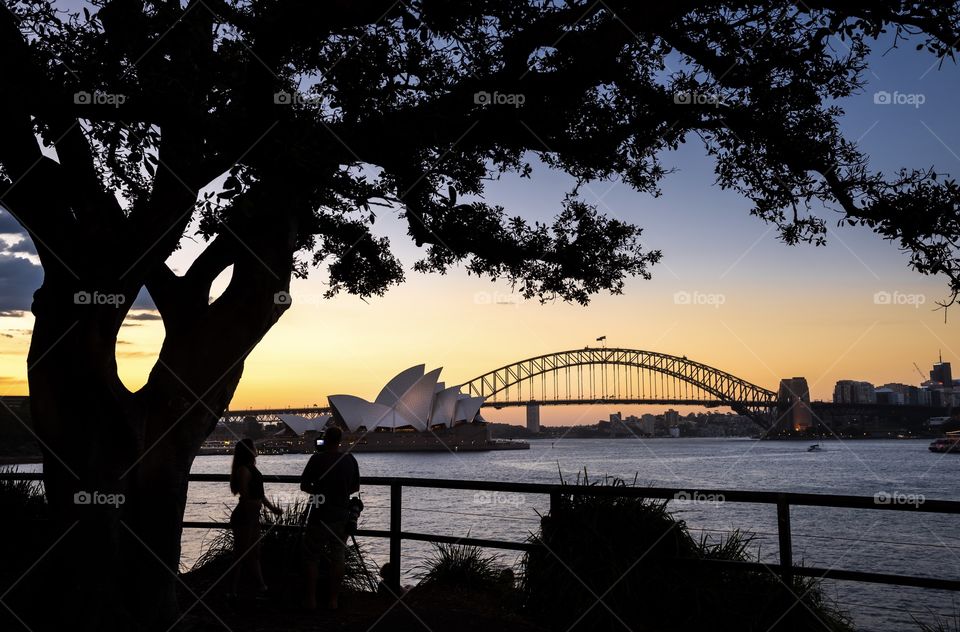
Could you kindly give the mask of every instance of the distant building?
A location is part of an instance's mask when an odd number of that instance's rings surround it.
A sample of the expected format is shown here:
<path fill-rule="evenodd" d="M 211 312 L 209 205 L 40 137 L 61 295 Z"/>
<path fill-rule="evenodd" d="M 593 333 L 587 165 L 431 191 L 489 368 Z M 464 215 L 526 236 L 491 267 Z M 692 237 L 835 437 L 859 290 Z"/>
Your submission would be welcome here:
<path fill-rule="evenodd" d="M 958 391 L 953 378 L 951 364 L 942 360 L 934 364 L 932 369 L 929 373 L 930 379 L 921 385 L 930 393 L 930 405 L 937 407 L 957 406 L 960 401 L 960 391 Z"/>
<path fill-rule="evenodd" d="M 678 425 L 680 418 L 679 412 L 672 409 L 668 409 L 664 414 L 664 421 L 668 427 L 672 428 Z"/>
<path fill-rule="evenodd" d="M 888 388 L 877 388 L 875 392 L 876 403 L 880 404 L 895 405 L 904 405 L 904 398 L 903 394 Z"/>
<path fill-rule="evenodd" d="M 652 436 L 656 434 L 656 425 L 657 419 L 655 415 L 649 414 L 644 414 L 641 418 L 641 427 L 644 434 Z"/>
<path fill-rule="evenodd" d="M 905 405 L 920 406 L 927 406 L 931 405 L 931 396 L 929 390 L 915 386 L 898 383 L 888 383 L 880 386 L 878 390 L 888 389 L 902 396 L 902 402 Z"/>
<path fill-rule="evenodd" d="M 833 398 L 834 403 L 854 404 L 863 403 L 876 403 L 875 387 L 871 383 L 863 381 L 847 380 L 841 380 L 836 383 Z"/>
<path fill-rule="evenodd" d="M 948 362 L 943 362 L 941 361 L 933 365 L 933 367 L 929 374 L 930 376 L 930 381 L 935 383 L 937 386 L 950 388 L 953 386 L 953 382 L 951 364 Z"/>

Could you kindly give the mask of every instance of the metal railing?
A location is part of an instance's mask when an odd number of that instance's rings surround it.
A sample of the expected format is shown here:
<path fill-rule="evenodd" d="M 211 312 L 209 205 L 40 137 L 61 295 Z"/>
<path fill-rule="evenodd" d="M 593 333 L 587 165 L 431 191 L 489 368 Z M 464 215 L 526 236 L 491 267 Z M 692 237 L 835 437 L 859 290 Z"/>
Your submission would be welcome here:
<path fill-rule="evenodd" d="M 749 571 L 766 571 L 775 573 L 788 583 L 797 576 L 894 585 L 960 592 L 960 580 L 820 567 L 798 566 L 794 564 L 791 525 L 791 508 L 796 506 L 958 515 L 960 511 L 960 501 L 927 500 L 917 504 L 880 503 L 873 497 L 862 496 L 716 489 L 710 490 L 697 488 L 696 495 L 721 497 L 727 502 L 771 505 L 776 507 L 779 562 L 775 563 L 695 559 L 677 561 Z M 656 500 L 673 500 L 680 494 L 689 494 L 691 490 L 678 488 L 566 485 L 446 479 L 390 477 L 361 477 L 361 486 L 389 487 L 389 530 L 359 529 L 356 536 L 388 538 L 391 576 L 386 579 L 396 585 L 400 584 L 402 544 L 403 540 L 470 545 L 489 548 L 525 551 L 536 550 L 540 545 L 534 543 L 453 536 L 404 531 L 402 519 L 403 488 L 426 488 L 548 495 L 551 513 L 558 508 L 563 497 L 574 496 L 637 498 Z M 183 521 L 183 528 L 228 529 L 230 524 L 221 522 Z M 189 481 L 228 483 L 228 474 L 190 474 Z M 300 484 L 300 476 L 264 474 L 264 483 Z M 42 473 L 0 472 L 0 479 L 42 480 Z"/>

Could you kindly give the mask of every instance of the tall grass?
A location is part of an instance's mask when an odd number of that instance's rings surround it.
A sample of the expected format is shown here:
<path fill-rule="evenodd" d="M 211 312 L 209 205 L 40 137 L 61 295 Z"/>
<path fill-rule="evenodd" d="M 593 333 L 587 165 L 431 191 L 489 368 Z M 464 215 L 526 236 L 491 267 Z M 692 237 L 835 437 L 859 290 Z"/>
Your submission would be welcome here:
<path fill-rule="evenodd" d="M 48 520 L 49 513 L 42 483 L 36 481 L 14 480 L 0 480 L 0 591 L 5 605 L 15 611 L 15 615 L 5 608 L 0 608 L 0 629 L 21 629 L 16 617 L 34 622 L 38 611 L 35 596 L 50 589 L 50 585 L 44 581 L 44 572 L 49 570 L 55 556 L 46 554 L 62 534 L 53 531 Z M 18 473 L 19 469 L 14 466 L 0 467 L 2 473 Z M 41 607 L 50 608 L 45 600 Z"/>
<path fill-rule="evenodd" d="M 919 620 L 915 615 L 911 615 L 918 628 L 922 632 L 960 632 L 960 612 L 945 616 L 938 614 L 934 612 L 930 612 L 932 621 L 928 623 Z"/>
<path fill-rule="evenodd" d="M 736 531 L 722 539 L 692 537 L 685 522 L 670 514 L 666 501 L 564 494 L 549 515 L 542 517 L 541 530 L 530 539 L 542 547 L 525 555 L 520 585 L 528 611 L 551 627 L 563 630 L 657 630 L 724 629 L 765 632 L 819 629 L 838 632 L 852 630 L 849 620 L 826 599 L 818 583 L 802 577 L 787 585 L 771 573 L 724 568 L 715 570 L 694 563 L 698 560 L 752 561 L 750 536 Z M 584 473 L 572 486 L 628 486 L 622 479 L 608 478 L 591 482 Z"/>
<path fill-rule="evenodd" d="M 509 568 L 501 563 L 499 555 L 486 553 L 481 547 L 465 545 L 440 543 L 434 544 L 432 554 L 420 567 L 417 577 L 421 586 L 439 586 L 464 590 L 486 590 L 503 588 L 505 579 L 511 575 Z"/>
<path fill-rule="evenodd" d="M 306 501 L 298 500 L 291 504 L 278 504 L 283 511 L 279 517 L 266 513 L 263 529 L 261 562 L 265 578 L 270 585 L 299 586 L 302 563 L 301 537 L 308 507 Z M 189 572 L 195 576 L 209 576 L 222 577 L 235 562 L 232 530 L 216 530 Z M 375 574 L 365 565 L 365 557 L 362 547 L 355 548 L 349 539 L 345 560 L 346 564 L 343 584 L 346 589 L 359 592 L 376 590 Z M 299 589 L 295 588 L 293 592 L 299 595 Z M 229 519 L 225 515 L 224 522 Z"/>
<path fill-rule="evenodd" d="M 35 520 L 47 518 L 47 506 L 42 484 L 38 481 L 0 479 L 0 505 L 3 509 L 4 522 L 22 520 Z M 19 468 L 15 466 L 0 466 L 0 473 L 19 473 Z"/>

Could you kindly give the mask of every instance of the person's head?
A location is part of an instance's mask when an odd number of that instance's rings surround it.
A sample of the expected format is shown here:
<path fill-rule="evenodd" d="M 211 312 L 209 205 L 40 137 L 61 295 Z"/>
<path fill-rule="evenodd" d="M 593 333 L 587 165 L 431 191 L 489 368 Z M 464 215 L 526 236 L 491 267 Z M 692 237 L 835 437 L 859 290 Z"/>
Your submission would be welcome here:
<path fill-rule="evenodd" d="M 342 440 L 342 430 L 338 427 L 332 426 L 326 429 L 323 438 L 324 442 L 322 448 L 323 450 L 334 451 L 338 449 Z"/>
<path fill-rule="evenodd" d="M 238 472 L 243 467 L 251 467 L 255 464 L 257 452 L 256 447 L 252 439 L 246 438 L 237 442 L 235 446 L 231 470 L 230 487 L 233 494 L 239 494 L 239 485 Z"/>

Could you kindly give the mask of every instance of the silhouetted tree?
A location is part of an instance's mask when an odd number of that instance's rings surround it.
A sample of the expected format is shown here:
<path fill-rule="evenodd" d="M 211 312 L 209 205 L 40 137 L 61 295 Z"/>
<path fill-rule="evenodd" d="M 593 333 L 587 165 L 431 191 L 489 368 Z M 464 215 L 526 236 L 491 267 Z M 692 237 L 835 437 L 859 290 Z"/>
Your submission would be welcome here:
<path fill-rule="evenodd" d="M 400 213 L 424 254 L 415 269 L 441 272 L 458 263 L 477 275 L 509 279 L 524 296 L 584 302 L 597 291 L 619 292 L 627 275 L 645 276 L 660 253 L 640 250 L 637 227 L 605 217 L 571 191 L 551 226 L 526 221 L 482 200 L 485 180 L 507 171 L 529 176 L 532 156 L 582 182 L 616 176 L 639 191 L 657 194 L 664 152 L 696 138 L 715 159 L 719 186 L 736 189 L 754 203 L 750 212 L 777 225 L 785 242 L 822 242 L 827 226 L 820 204 L 837 211 L 837 222 L 865 225 L 906 249 L 919 272 L 946 274 L 954 299 L 960 287 L 958 189 L 931 169 L 888 176 L 870 170 L 865 156 L 839 132 L 837 100 L 859 91 L 870 45 L 910 42 L 940 57 L 952 56 L 959 31 L 955 2 L 726 0 L 521 2 L 504 0 L 200 1 L 99 0 L 82 12 L 65 13 L 40 0 L 5 0 L 0 16 L 0 199 L 33 239 L 46 275 L 32 306 L 35 322 L 28 361 L 33 420 L 44 446 L 47 493 L 64 526 L 72 526 L 65 569 L 96 564 L 93 576 L 75 575 L 79 620 L 154 624 L 177 618 L 174 594 L 188 471 L 199 446 L 231 399 L 248 354 L 289 306 L 289 280 L 324 264 L 331 294 L 378 295 L 404 277 L 387 241 L 369 231 L 377 212 Z M 117 377 L 117 333 L 133 299 L 146 286 L 162 317 L 167 337 L 144 388 L 130 393 Z M 177 275 L 165 263 L 192 227 L 208 243 L 189 269 Z M 125 494 L 121 509 L 74 505 L 73 494 L 82 488 Z M 232 265 L 232 277 L 221 297 L 209 302 L 211 281 Z"/>

